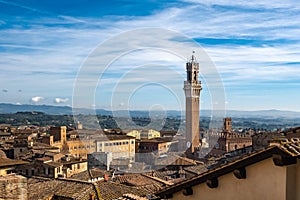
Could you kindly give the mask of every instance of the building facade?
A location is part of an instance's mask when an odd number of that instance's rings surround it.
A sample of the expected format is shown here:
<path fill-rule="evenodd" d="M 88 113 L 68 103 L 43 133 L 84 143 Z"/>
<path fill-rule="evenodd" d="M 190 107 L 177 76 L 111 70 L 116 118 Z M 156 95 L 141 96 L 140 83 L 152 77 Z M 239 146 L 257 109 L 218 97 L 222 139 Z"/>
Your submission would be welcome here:
<path fill-rule="evenodd" d="M 117 159 L 121 158 L 125 159 L 129 159 L 133 161 L 135 160 L 135 138 L 130 136 L 122 135 L 107 135 L 102 137 L 102 139 L 98 138 L 96 141 L 96 152 L 104 152 L 102 153 L 111 152 L 112 154 L 112 159 Z"/>
<path fill-rule="evenodd" d="M 236 199 L 251 200 L 255 199 L 278 200 L 300 200 L 300 166 L 299 162 L 300 148 L 299 149 L 300 139 L 292 139 L 292 140 L 279 141 L 277 146 L 272 146 L 239 159 L 235 161 L 219 167 L 202 174 L 189 180 L 175 185 L 158 192 L 157 195 L 164 199 L 193 200 L 205 198 L 207 200 L 223 199 L 225 200 Z"/>
<path fill-rule="evenodd" d="M 125 135 L 130 136 L 137 138 L 135 139 L 148 139 L 157 138 L 161 137 L 161 136 L 160 132 L 153 129 L 148 129 L 146 130 L 132 130 Z"/>

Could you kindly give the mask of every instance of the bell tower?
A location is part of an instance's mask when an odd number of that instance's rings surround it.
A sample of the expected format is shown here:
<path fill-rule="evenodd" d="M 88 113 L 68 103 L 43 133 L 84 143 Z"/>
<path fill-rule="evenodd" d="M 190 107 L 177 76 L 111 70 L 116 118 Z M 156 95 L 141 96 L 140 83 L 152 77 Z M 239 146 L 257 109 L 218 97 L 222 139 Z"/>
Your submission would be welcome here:
<path fill-rule="evenodd" d="M 202 90 L 201 83 L 198 79 L 199 68 L 199 64 L 196 60 L 195 56 L 193 55 L 192 55 L 190 60 L 186 63 L 186 67 L 187 77 L 186 81 L 184 81 L 184 89 L 186 100 L 186 142 L 187 148 L 188 148 L 186 152 L 189 154 L 192 154 L 200 148 L 200 144 L 199 121 L 199 113 L 200 91 Z"/>

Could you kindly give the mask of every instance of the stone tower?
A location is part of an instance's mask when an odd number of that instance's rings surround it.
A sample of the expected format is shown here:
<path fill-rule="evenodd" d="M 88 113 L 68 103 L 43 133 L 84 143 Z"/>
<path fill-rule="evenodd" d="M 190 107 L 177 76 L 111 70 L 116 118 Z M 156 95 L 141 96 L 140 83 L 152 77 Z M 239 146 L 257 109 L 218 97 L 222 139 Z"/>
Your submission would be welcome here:
<path fill-rule="evenodd" d="M 184 89 L 186 100 L 186 137 L 187 153 L 192 153 L 192 154 L 199 149 L 200 145 L 199 138 L 200 140 L 199 127 L 199 114 L 200 92 L 202 88 L 201 83 L 198 79 L 199 68 L 199 64 L 196 60 L 195 56 L 193 54 L 191 58 L 186 64 L 187 75 L 187 79 L 184 83 Z"/>
<path fill-rule="evenodd" d="M 232 132 L 232 122 L 231 118 L 224 118 L 223 123 L 224 123 L 223 127 L 223 131 L 226 132 L 230 132 L 228 133 Z"/>

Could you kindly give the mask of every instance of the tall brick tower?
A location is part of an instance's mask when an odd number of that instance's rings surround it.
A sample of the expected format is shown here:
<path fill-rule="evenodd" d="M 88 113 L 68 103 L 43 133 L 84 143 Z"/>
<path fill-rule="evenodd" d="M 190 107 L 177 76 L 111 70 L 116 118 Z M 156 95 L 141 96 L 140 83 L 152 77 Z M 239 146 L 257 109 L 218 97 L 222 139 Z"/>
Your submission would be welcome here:
<path fill-rule="evenodd" d="M 199 149 L 200 145 L 199 138 L 200 140 L 199 127 L 199 106 L 200 92 L 202 88 L 201 83 L 198 79 L 199 68 L 199 64 L 196 60 L 195 56 L 193 54 L 191 58 L 186 64 L 187 75 L 187 79 L 184 83 L 184 89 L 186 100 L 186 142 L 187 148 L 188 148 L 186 152 L 189 154 L 192 154 Z"/>

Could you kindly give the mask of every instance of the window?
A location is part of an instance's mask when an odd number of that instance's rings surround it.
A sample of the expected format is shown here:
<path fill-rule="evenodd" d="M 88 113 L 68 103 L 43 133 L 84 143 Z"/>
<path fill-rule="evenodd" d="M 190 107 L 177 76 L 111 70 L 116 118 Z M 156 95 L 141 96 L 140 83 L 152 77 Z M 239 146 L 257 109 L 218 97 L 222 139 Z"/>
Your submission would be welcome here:
<path fill-rule="evenodd" d="M 78 163 L 77 165 L 77 169 L 80 169 L 80 164 Z"/>
<path fill-rule="evenodd" d="M 44 174 L 47 175 L 48 175 L 48 168 L 44 168 Z"/>

